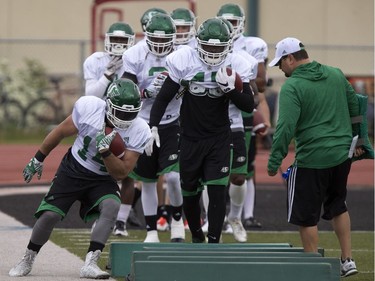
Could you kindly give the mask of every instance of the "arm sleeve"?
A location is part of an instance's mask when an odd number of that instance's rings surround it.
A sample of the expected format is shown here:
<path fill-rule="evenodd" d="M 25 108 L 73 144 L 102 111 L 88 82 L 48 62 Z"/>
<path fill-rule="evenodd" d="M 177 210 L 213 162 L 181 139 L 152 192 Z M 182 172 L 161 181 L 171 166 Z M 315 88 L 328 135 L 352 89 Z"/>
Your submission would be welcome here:
<path fill-rule="evenodd" d="M 250 113 L 253 111 L 254 107 L 254 101 L 253 94 L 250 88 L 249 83 L 243 83 L 243 89 L 242 93 L 238 92 L 236 89 L 229 92 L 227 95 L 236 106 L 239 109 L 246 112 Z"/>
<path fill-rule="evenodd" d="M 107 78 L 103 75 L 99 80 L 91 79 L 86 80 L 85 87 L 85 95 L 89 95 L 98 97 L 102 99 L 104 98 L 106 90 L 110 82 Z"/>
<path fill-rule="evenodd" d="M 150 121 L 149 123 L 150 127 L 157 126 L 159 123 L 169 103 L 174 97 L 178 91 L 180 87 L 180 85 L 172 80 L 170 77 L 167 77 L 154 102 L 151 109 L 150 116 Z"/>

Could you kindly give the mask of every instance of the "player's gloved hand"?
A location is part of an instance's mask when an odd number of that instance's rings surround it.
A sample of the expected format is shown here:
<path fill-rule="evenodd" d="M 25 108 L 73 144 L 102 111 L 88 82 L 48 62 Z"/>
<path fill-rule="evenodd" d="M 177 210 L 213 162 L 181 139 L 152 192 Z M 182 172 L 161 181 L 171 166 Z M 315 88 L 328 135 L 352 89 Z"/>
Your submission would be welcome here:
<path fill-rule="evenodd" d="M 107 135 L 105 133 L 105 129 L 106 125 L 104 122 L 103 127 L 97 134 L 96 137 L 96 146 L 99 153 L 102 153 L 108 150 L 110 146 L 111 143 L 115 137 L 117 133 L 117 131 L 116 130 L 112 130 L 112 132 Z"/>
<path fill-rule="evenodd" d="M 158 128 L 155 126 L 154 125 L 151 129 L 151 137 L 147 144 L 146 143 L 145 152 L 147 156 L 151 156 L 153 151 L 153 145 L 155 141 L 156 146 L 159 147 L 160 147 L 160 140 L 158 132 Z"/>
<path fill-rule="evenodd" d="M 235 83 L 236 73 L 232 68 L 232 74 L 230 75 L 227 74 L 226 67 L 223 67 L 219 69 L 216 75 L 216 81 L 221 89 L 224 93 L 227 93 L 235 89 Z"/>
<path fill-rule="evenodd" d="M 43 162 L 38 161 L 34 156 L 26 166 L 23 171 L 23 176 L 26 183 L 29 183 L 35 174 L 37 173 L 37 177 L 39 181 L 41 177 L 43 169 Z"/>
<path fill-rule="evenodd" d="M 159 92 L 164 82 L 168 76 L 168 72 L 164 71 L 160 73 L 154 78 L 154 79 L 151 84 L 148 88 L 143 90 L 141 96 L 143 98 L 154 98 Z"/>
<path fill-rule="evenodd" d="M 122 58 L 121 56 L 113 56 L 112 58 L 106 67 L 106 72 L 105 70 L 104 74 L 107 78 L 108 79 L 112 81 L 117 70 L 118 70 L 122 67 L 123 63 Z"/>

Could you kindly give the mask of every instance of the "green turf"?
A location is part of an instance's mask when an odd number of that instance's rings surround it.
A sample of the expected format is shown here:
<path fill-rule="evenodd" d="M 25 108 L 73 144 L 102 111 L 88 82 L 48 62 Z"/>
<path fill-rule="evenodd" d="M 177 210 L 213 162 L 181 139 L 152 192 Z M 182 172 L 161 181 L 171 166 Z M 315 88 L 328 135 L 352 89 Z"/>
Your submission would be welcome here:
<path fill-rule="evenodd" d="M 353 255 L 360 273 L 345 279 L 349 281 L 374 281 L 374 232 L 352 232 L 352 243 Z M 58 245 L 66 249 L 84 259 L 89 243 L 90 234 L 89 229 L 76 229 L 72 230 L 62 229 L 55 229 L 50 239 Z M 258 231 L 248 233 L 248 243 L 289 243 L 296 247 L 302 247 L 298 232 L 276 232 Z M 321 232 L 319 236 L 320 242 L 318 246 L 325 249 L 325 256 L 330 257 L 339 257 L 340 253 L 339 245 L 333 232 Z M 142 230 L 129 230 L 130 237 L 124 238 L 119 238 L 115 236 L 111 236 L 109 242 L 116 241 L 143 241 L 145 237 L 146 232 Z M 108 245 L 104 250 L 99 265 L 103 270 L 108 260 Z M 159 237 L 162 242 L 168 242 L 170 237 L 170 232 L 159 232 Z M 223 243 L 236 243 L 231 234 L 223 234 Z M 187 231 L 187 242 L 191 242 L 189 233 Z M 120 278 L 116 280 L 124 280 Z"/>

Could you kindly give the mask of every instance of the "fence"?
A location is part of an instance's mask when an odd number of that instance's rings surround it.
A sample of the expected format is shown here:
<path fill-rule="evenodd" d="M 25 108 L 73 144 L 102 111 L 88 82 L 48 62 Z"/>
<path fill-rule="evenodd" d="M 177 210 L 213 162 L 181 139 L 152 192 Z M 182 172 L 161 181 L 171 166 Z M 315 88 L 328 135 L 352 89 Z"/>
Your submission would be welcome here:
<path fill-rule="evenodd" d="M 0 39 L 0 60 L 7 60 L 9 65 L 14 69 L 22 68 L 24 59 L 29 58 L 37 60 L 46 67 L 50 77 L 60 77 L 60 87 L 63 89 L 69 89 L 69 98 L 63 97 L 64 103 L 68 103 L 65 108 L 71 107 L 74 100 L 84 93 L 84 87 L 83 72 L 82 67 L 85 59 L 90 55 L 91 49 L 91 43 L 89 40 L 25 39 Z M 374 73 L 374 46 L 355 46 L 329 45 L 309 45 L 309 53 L 311 57 L 322 63 L 338 66 L 348 75 L 354 77 L 358 75 L 373 77 Z M 268 69 L 268 77 L 273 80 L 273 84 L 268 89 L 266 94 L 275 96 L 279 91 L 280 87 L 285 79 L 281 71 L 275 68 Z M 374 89 L 372 82 L 372 87 L 370 86 L 367 94 L 372 105 L 373 105 Z M 269 57 L 273 59 L 275 44 L 269 44 Z M 102 50 L 102 42 L 99 42 L 97 49 Z M 72 95 L 70 89 L 75 89 Z M 56 96 L 52 95 L 50 97 L 54 98 Z"/>

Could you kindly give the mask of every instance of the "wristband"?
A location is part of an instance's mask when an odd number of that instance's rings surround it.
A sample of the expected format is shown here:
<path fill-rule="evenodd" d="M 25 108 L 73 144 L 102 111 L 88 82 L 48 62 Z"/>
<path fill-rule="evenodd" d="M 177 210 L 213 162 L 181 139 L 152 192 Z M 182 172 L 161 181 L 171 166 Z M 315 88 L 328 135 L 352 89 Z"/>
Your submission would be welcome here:
<path fill-rule="evenodd" d="M 43 162 L 46 157 L 46 155 L 45 155 L 39 150 L 38 150 L 34 157 L 40 162 Z"/>
<path fill-rule="evenodd" d="M 103 159 L 104 159 L 111 155 L 112 154 L 110 150 L 106 150 L 105 152 L 101 153 L 100 154 L 102 158 Z"/>

